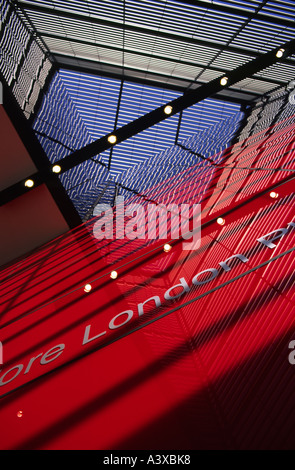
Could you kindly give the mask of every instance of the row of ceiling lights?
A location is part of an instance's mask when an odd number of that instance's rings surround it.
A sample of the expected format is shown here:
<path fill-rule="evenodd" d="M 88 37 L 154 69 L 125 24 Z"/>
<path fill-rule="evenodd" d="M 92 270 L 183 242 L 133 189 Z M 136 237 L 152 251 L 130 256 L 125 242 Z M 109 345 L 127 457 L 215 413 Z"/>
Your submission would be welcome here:
<path fill-rule="evenodd" d="M 51 171 L 56 174 L 58 174 L 60 173 L 62 169 L 60 165 L 56 164 L 52 166 Z M 27 179 L 24 183 L 25 187 L 30 188 L 31 188 L 35 185 L 34 180 L 30 179 Z"/>
<path fill-rule="evenodd" d="M 87 293 L 91 292 L 93 286 L 89 283 L 84 286 L 84 292 Z M 272 199 L 277 199 L 279 195 L 276 191 L 271 191 L 269 195 Z M 216 221 L 218 224 L 223 226 L 225 223 L 225 219 L 221 217 L 218 217 Z M 172 247 L 169 243 L 165 244 L 163 248 L 165 252 L 169 252 L 172 248 Z M 116 279 L 118 277 L 118 273 L 117 271 L 113 271 L 109 274 L 112 279 Z M 17 415 L 18 419 L 23 417 L 23 411 L 19 411 L 18 410 Z"/>
<path fill-rule="evenodd" d="M 165 252 L 169 252 L 172 248 L 172 246 L 170 244 L 166 243 L 165 245 L 164 243 L 163 250 Z M 86 284 L 84 287 L 84 292 L 88 293 L 89 292 L 93 289 L 92 288 L 91 284 Z M 110 277 L 112 279 L 116 279 L 118 276 L 118 272 L 114 270 L 112 272 L 111 270 Z"/>
<path fill-rule="evenodd" d="M 93 286 L 89 283 L 84 286 L 84 292 L 87 293 L 91 292 Z M 172 248 L 172 246 L 168 243 L 164 245 L 163 249 L 165 252 L 169 252 Z M 269 193 L 270 197 L 274 199 L 278 198 L 279 194 L 277 192 L 273 191 Z M 117 271 L 113 271 L 109 274 L 112 279 L 116 279 L 118 277 L 118 273 Z M 220 217 L 215 221 L 220 225 L 224 225 L 225 223 L 225 219 L 221 217 Z M 18 419 L 23 417 L 23 411 L 19 411 L 18 410 L 17 415 Z"/>
<path fill-rule="evenodd" d="M 219 217 L 216 219 L 216 223 L 221 226 L 225 225 L 225 219 L 221 217 Z M 170 252 L 172 248 L 172 247 L 169 243 L 165 243 L 167 244 L 164 244 L 163 249 L 164 252 Z M 269 194 L 269 196 L 273 199 L 277 199 L 279 195 L 277 192 L 273 191 L 272 190 Z M 91 283 L 90 285 L 89 283 L 84 286 L 84 292 L 89 293 L 92 289 Z M 118 276 L 118 272 L 114 270 L 112 272 L 111 270 L 110 277 L 112 279 L 116 279 Z"/>

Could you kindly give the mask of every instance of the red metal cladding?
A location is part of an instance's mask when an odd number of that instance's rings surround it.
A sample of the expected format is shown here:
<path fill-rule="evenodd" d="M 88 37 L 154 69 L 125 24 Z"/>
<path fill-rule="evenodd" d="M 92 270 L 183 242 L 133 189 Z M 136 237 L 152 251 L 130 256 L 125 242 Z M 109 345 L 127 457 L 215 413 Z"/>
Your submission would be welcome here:
<path fill-rule="evenodd" d="M 159 203 L 202 203 L 201 243 L 197 250 L 183 251 L 182 239 L 170 241 L 172 250 L 163 252 L 163 240 L 96 240 L 93 234 L 94 220 L 46 245 L 29 256 L 2 270 L 0 336 L 3 346 L 3 365 L 0 370 L 1 422 L 1 449 L 231 449 L 294 448 L 295 442 L 292 431 L 295 416 L 292 395 L 295 384 L 295 369 L 290 360 L 290 341 L 295 340 L 294 303 L 294 182 L 291 168 L 293 160 L 294 127 L 288 121 L 276 134 L 274 126 L 266 138 L 265 133 L 256 136 L 244 146 L 240 143 L 225 151 L 223 164 L 208 175 L 199 166 L 184 172 L 176 186 L 172 180 L 149 190 L 148 198 Z M 117 270 L 117 279 L 110 279 L 111 270 Z M 143 203 L 143 199 L 136 195 L 132 202 Z M 270 198 L 270 190 L 277 191 L 278 197 Z M 216 222 L 217 217 L 225 218 L 222 226 Z"/>

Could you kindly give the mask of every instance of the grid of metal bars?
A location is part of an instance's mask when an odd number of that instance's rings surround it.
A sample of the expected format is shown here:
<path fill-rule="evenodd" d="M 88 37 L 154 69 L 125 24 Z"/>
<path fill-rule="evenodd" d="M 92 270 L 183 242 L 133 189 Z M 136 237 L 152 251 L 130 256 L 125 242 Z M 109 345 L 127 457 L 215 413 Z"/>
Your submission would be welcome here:
<path fill-rule="evenodd" d="M 169 90 L 124 81 L 122 88 L 120 81 L 66 70 L 61 70 L 58 75 L 60 80 L 53 83 L 50 93 L 51 98 L 47 97 L 46 101 L 47 105 L 41 108 L 36 119 L 35 129 L 42 133 L 48 133 L 46 123 L 53 121 L 58 125 L 52 128 L 48 136 L 67 143 L 67 148 L 77 149 L 81 146 L 74 142 L 70 143 L 71 135 L 76 139 L 81 134 L 78 130 L 74 132 L 70 130 L 71 125 L 67 115 L 65 122 L 69 123 L 66 131 L 65 124 L 60 116 L 63 112 L 63 105 L 56 112 L 49 108 L 55 95 L 55 101 L 63 102 L 66 97 L 61 94 L 59 84 L 54 94 L 55 83 L 62 83 L 68 100 L 70 98 L 85 126 L 89 137 L 94 140 L 133 120 L 172 99 L 176 98 L 180 94 Z M 160 150 L 168 148 L 175 143 L 209 127 L 218 122 L 236 114 L 239 110 L 239 105 L 214 99 L 207 99 L 185 110 L 181 115 L 176 115 L 154 126 L 113 148 L 111 159 L 109 152 L 105 152 L 102 159 L 107 166 L 110 162 L 109 168 L 112 176 L 116 177 L 132 166 L 146 161 Z M 65 156 L 65 147 L 58 154 L 60 158 Z M 68 136 L 63 137 L 58 134 L 65 131 Z"/>
<path fill-rule="evenodd" d="M 4 53 L 2 57 L 3 68 L 8 74 L 7 78 L 20 105 L 28 117 L 32 114 L 51 64 L 39 43 L 44 43 L 57 62 L 66 66 L 73 66 L 76 70 L 61 69 L 42 105 L 34 124 L 34 128 L 51 162 L 59 160 L 74 150 L 131 121 L 181 94 L 186 88 L 194 87 L 218 77 L 294 37 L 295 25 L 292 13 L 293 1 L 278 1 L 208 2 L 201 0 L 192 5 L 177 1 L 141 1 L 135 0 L 99 2 L 89 1 L 35 0 L 10 3 L 1 0 L 1 9 L 6 31 L 13 34 L 13 53 L 5 51 L 10 35 L 2 35 Z M 208 151 L 208 129 L 218 128 L 217 136 L 212 140 L 216 148 L 217 142 L 228 143 L 241 116 L 238 105 L 213 98 L 205 100 L 127 140 L 93 160 L 87 162 L 61 176 L 62 181 L 79 211 L 84 216 L 102 191 L 112 200 L 116 181 L 122 181 L 122 173 L 127 175 L 133 167 L 140 168 L 157 153 L 169 149 L 198 132 L 204 140 L 199 151 Z M 293 79 L 295 74 L 295 61 L 292 57 L 280 61 L 264 70 L 230 87 L 230 92 L 248 99 L 276 91 Z M 265 126 L 278 116 L 272 107 L 261 125 Z M 22 75 L 13 83 L 20 58 Z M 229 124 L 228 140 L 222 133 Z M 8 13 L 17 19 L 11 25 Z M 108 191 L 104 190 L 106 181 L 111 182 Z M 92 75 L 83 71 L 86 65 Z M 131 81 L 130 77 L 142 81 L 137 83 Z M 256 126 L 250 127 L 246 127 L 251 133 Z M 253 114 L 255 120 L 256 107 Z"/>
<path fill-rule="evenodd" d="M 95 202 L 101 197 L 103 202 L 113 203 L 116 189 L 115 182 L 124 181 L 128 184 L 130 179 L 122 175 L 129 175 L 129 170 L 135 167 L 139 185 L 153 181 L 155 170 L 159 175 L 169 170 L 164 168 L 157 169 L 156 160 L 159 150 L 171 152 L 176 142 L 182 143 L 188 141 L 192 134 L 198 133 L 198 139 L 205 154 L 215 152 L 226 146 L 233 134 L 231 125 L 235 131 L 243 113 L 239 112 L 240 105 L 212 99 L 208 99 L 184 111 L 182 117 L 178 114 L 115 146 L 112 150 L 112 156 L 109 150 L 91 160 L 88 160 L 60 176 L 63 184 L 80 215 L 84 219 Z M 56 73 L 44 97 L 42 105 L 33 126 L 35 132 L 52 164 L 71 154 L 75 150 L 82 147 L 114 129 L 116 120 L 119 127 L 158 106 L 177 96 L 176 92 L 155 87 L 124 82 L 121 89 L 120 82 L 101 77 L 62 70 Z M 191 156 L 186 152 L 186 165 L 191 163 Z M 165 167 L 170 162 L 169 158 L 163 160 Z M 149 164 L 148 176 L 143 170 Z"/>

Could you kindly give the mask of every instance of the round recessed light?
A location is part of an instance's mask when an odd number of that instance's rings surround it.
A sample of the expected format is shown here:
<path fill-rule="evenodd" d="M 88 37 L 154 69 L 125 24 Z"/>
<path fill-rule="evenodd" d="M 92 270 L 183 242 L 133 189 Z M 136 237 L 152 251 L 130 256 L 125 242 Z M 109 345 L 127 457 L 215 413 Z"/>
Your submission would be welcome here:
<path fill-rule="evenodd" d="M 283 57 L 285 50 L 281 48 L 282 49 L 279 49 L 276 53 L 276 57 L 279 58 Z"/>
<path fill-rule="evenodd" d="M 34 185 L 34 181 L 31 179 L 29 179 L 25 181 L 24 185 L 28 188 L 32 188 Z"/>
<path fill-rule="evenodd" d="M 172 246 L 170 244 L 166 243 L 163 248 L 165 252 L 169 252 L 172 248 Z"/>
<path fill-rule="evenodd" d="M 59 165 L 54 165 L 52 168 L 52 172 L 55 173 L 60 173 L 61 171 L 61 166 Z"/>
<path fill-rule="evenodd" d="M 220 83 L 223 87 L 224 86 L 226 85 L 228 81 L 228 77 L 222 77 L 220 81 Z"/>
<path fill-rule="evenodd" d="M 112 144 L 115 144 L 117 140 L 117 137 L 116 136 L 112 134 L 113 135 L 108 136 L 108 142 Z"/>
<path fill-rule="evenodd" d="M 217 218 L 217 223 L 220 225 L 224 225 L 225 223 L 225 219 L 221 218 L 223 217 L 218 217 L 220 218 Z"/>
<path fill-rule="evenodd" d="M 277 192 L 273 191 L 271 191 L 269 195 L 270 195 L 270 197 L 274 199 L 278 198 L 278 196 L 279 196 Z"/>
<path fill-rule="evenodd" d="M 173 110 L 172 106 L 168 105 L 166 107 L 165 105 L 164 112 L 164 113 L 168 115 L 172 113 L 172 108 Z"/>
<path fill-rule="evenodd" d="M 118 275 L 117 271 L 113 271 L 110 273 L 110 277 L 113 279 L 116 279 Z"/>
<path fill-rule="evenodd" d="M 84 292 L 89 293 L 92 289 L 92 288 L 91 284 L 86 284 L 84 287 Z"/>

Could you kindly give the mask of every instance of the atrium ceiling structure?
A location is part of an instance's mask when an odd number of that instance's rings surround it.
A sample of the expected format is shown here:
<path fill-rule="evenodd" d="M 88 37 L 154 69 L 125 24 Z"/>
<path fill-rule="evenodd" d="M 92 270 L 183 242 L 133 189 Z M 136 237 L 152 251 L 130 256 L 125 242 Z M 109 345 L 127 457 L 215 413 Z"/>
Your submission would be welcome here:
<path fill-rule="evenodd" d="M 0 49 L 0 85 L 4 102 L 0 104 L 0 127 L 3 135 L 0 153 L 0 261 L 1 271 L 0 348 L 0 422 L 4 424 L 0 447 L 7 449 L 164 449 L 295 449 L 294 423 L 295 351 L 294 229 L 295 129 L 295 1 L 253 0 L 229 1 L 113 0 L 0 0 L 1 14 Z"/>
<path fill-rule="evenodd" d="M 52 178 L 51 167 L 61 162 L 61 182 L 76 208 L 78 204 L 85 206 L 82 219 L 94 204 L 107 191 L 112 201 L 117 190 L 116 183 L 124 184 L 124 175 L 134 167 L 148 161 L 158 152 L 183 143 L 186 138 L 232 116 L 237 116 L 237 123 L 267 94 L 284 89 L 295 76 L 295 43 L 294 2 L 261 0 L 237 1 L 146 1 L 131 0 L 114 1 L 12 0 L 3 2 L 3 23 L 20 41 L 24 41 L 23 52 L 24 58 L 17 67 L 11 64 L 5 80 L 13 84 L 13 92 L 50 162 L 47 166 L 32 176 L 37 185 Z M 21 181 L 0 194 L 5 202 L 27 191 Z M 176 106 L 171 115 L 163 116 L 163 109 L 168 102 Z M 118 135 L 116 145 L 109 145 L 106 137 L 116 131 Z M 219 85 L 220 78 L 231 77 L 223 87 Z M 20 28 L 26 28 L 29 38 L 25 40 Z M 37 72 L 31 65 L 36 60 Z M 8 40 L 2 32 L 6 48 Z M 31 53 L 31 43 L 35 44 L 35 50 Z M 16 27 L 15 17 L 21 24 Z M 140 192 L 141 187 L 133 188 Z"/>

